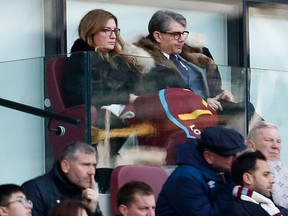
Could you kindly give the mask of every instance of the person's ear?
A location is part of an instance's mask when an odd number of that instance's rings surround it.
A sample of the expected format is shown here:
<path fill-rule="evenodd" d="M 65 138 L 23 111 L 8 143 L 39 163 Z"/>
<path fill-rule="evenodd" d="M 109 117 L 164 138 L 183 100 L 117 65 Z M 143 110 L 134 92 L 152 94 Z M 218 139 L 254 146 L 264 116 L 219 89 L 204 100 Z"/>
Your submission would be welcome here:
<path fill-rule="evenodd" d="M 5 207 L 0 206 L 0 216 L 8 216 L 7 208 Z"/>
<path fill-rule="evenodd" d="M 158 41 L 158 43 L 161 42 L 162 38 L 161 33 L 157 31 L 154 31 L 153 34 L 153 36 L 157 43 Z"/>
<path fill-rule="evenodd" d="M 64 159 L 65 160 L 61 160 L 60 163 L 61 169 L 64 173 L 68 173 L 70 169 L 70 165 L 68 161 Z"/>
<path fill-rule="evenodd" d="M 206 150 L 204 150 L 203 155 L 204 158 L 207 163 L 211 165 L 213 162 L 213 158 L 214 158 L 212 154 L 210 154 L 212 153 Z"/>
<path fill-rule="evenodd" d="M 245 172 L 242 177 L 243 179 L 244 186 L 249 186 L 253 184 L 254 180 L 253 176 L 249 173 L 247 172 Z"/>
<path fill-rule="evenodd" d="M 128 209 L 126 205 L 121 204 L 118 208 L 122 216 L 124 216 L 128 215 Z"/>
<path fill-rule="evenodd" d="M 254 141 L 250 140 L 248 140 L 247 143 L 247 147 L 249 148 L 256 149 L 256 147 Z"/>

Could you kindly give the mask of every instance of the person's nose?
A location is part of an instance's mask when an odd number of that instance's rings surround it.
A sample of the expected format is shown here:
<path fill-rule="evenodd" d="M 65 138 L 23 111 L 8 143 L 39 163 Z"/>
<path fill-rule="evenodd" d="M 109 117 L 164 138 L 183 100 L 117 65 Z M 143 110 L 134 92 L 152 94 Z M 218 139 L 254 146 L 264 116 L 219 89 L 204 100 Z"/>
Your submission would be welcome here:
<path fill-rule="evenodd" d="M 145 215 L 148 216 L 155 216 L 155 209 L 154 208 L 150 208 L 147 214 Z"/>
<path fill-rule="evenodd" d="M 278 149 L 280 148 L 280 144 L 277 140 L 273 140 L 272 145 L 273 148 Z"/>
<path fill-rule="evenodd" d="M 88 174 L 91 175 L 95 175 L 96 171 L 95 166 L 91 165 L 88 170 Z"/>
<path fill-rule="evenodd" d="M 114 38 L 113 39 L 117 38 L 116 32 L 112 31 L 111 36 L 110 34 L 110 38 Z"/>
<path fill-rule="evenodd" d="M 271 185 L 273 185 L 275 183 L 275 179 L 273 175 L 271 173 L 270 178 L 269 180 Z"/>
<path fill-rule="evenodd" d="M 179 43 L 184 43 L 185 41 L 184 36 L 182 34 L 178 40 Z"/>

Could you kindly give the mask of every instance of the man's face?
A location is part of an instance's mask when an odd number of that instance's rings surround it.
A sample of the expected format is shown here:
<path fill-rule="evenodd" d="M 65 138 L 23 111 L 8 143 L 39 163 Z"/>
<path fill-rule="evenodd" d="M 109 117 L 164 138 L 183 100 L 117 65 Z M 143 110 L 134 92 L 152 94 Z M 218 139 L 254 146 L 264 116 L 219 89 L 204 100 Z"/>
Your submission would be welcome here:
<path fill-rule="evenodd" d="M 0 206 L 0 213 L 1 215 L 14 216 L 31 216 L 32 214 L 32 202 L 31 204 L 28 200 L 27 202 L 26 196 L 23 193 L 19 191 L 20 192 L 13 193 L 10 198 L 8 202 L 8 205 L 4 207 Z"/>
<path fill-rule="evenodd" d="M 207 155 L 206 160 L 211 166 L 211 167 L 217 171 L 222 172 L 229 172 L 231 169 L 233 161 L 234 161 L 238 154 L 236 154 L 228 156 L 223 156 L 215 153 L 208 150 L 207 151 Z"/>
<path fill-rule="evenodd" d="M 65 161 L 67 160 L 61 161 L 61 164 L 62 170 L 70 181 L 76 185 L 83 189 L 89 188 L 91 184 L 91 180 L 90 176 L 92 175 L 94 176 L 95 175 L 96 165 L 96 155 L 94 154 L 86 154 L 82 152 L 78 151 L 77 151 L 75 155 L 75 159 L 73 160 Z"/>
<path fill-rule="evenodd" d="M 277 129 L 276 128 L 272 128 L 264 127 L 266 128 L 261 128 L 256 131 L 256 136 L 254 140 L 254 145 L 253 147 L 257 150 L 261 151 L 266 157 L 269 160 L 280 160 L 281 146 L 281 138 L 279 133 Z"/>
<path fill-rule="evenodd" d="M 155 210 L 156 204 L 154 195 L 144 195 L 140 193 L 136 193 L 134 196 L 134 202 L 129 205 L 130 206 L 125 206 L 121 205 L 120 210 L 121 214 L 124 216 L 155 216 Z"/>
<path fill-rule="evenodd" d="M 168 54 L 181 54 L 185 39 L 184 36 L 182 36 L 177 40 L 175 39 L 173 35 L 164 33 L 157 32 L 157 35 L 154 31 L 154 37 L 156 41 L 157 41 L 161 51 L 162 51 Z M 175 21 L 173 21 L 170 26 L 169 30 L 166 32 L 184 32 L 185 28 L 179 23 Z"/>
<path fill-rule="evenodd" d="M 257 159 L 256 164 L 257 169 L 252 173 L 251 174 L 253 178 L 251 186 L 249 189 L 251 189 L 269 198 L 271 197 L 272 186 L 274 183 L 274 179 L 272 176 L 267 162 L 263 160 L 258 160 Z"/>

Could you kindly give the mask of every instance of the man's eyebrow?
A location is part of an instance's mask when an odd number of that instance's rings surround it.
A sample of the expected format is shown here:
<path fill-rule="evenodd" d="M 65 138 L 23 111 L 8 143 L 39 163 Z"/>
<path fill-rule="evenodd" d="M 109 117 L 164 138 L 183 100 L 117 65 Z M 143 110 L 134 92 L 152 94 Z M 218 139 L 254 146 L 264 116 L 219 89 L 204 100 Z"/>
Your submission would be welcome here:
<path fill-rule="evenodd" d="M 25 198 L 25 196 L 23 195 L 20 195 L 16 196 L 16 198 Z"/>

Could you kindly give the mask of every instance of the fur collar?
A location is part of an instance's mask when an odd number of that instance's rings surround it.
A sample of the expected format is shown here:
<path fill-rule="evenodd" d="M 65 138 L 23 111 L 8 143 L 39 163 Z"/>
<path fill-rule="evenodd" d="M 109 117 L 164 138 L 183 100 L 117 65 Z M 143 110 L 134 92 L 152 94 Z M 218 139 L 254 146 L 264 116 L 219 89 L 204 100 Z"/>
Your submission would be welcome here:
<path fill-rule="evenodd" d="M 162 53 L 159 48 L 157 44 L 155 43 L 144 34 L 139 34 L 133 36 L 127 40 L 124 46 L 124 53 L 131 55 L 138 56 L 137 60 L 139 61 L 139 64 L 144 65 L 143 73 L 147 73 L 156 63 L 168 66 L 173 67 L 171 62 L 167 60 L 167 59 Z M 216 66 L 214 61 L 210 58 L 203 54 L 202 48 L 207 46 L 207 41 L 206 37 L 200 34 L 194 33 L 190 33 L 187 38 L 181 54 L 180 54 L 183 58 L 192 63 L 200 67 L 207 69 L 208 75 L 211 75 L 215 70 Z"/>
<path fill-rule="evenodd" d="M 94 48 L 89 46 L 86 42 L 79 38 L 74 42 L 74 43 L 71 49 L 71 52 L 75 52 L 90 51 L 95 51 L 95 49 Z"/>

